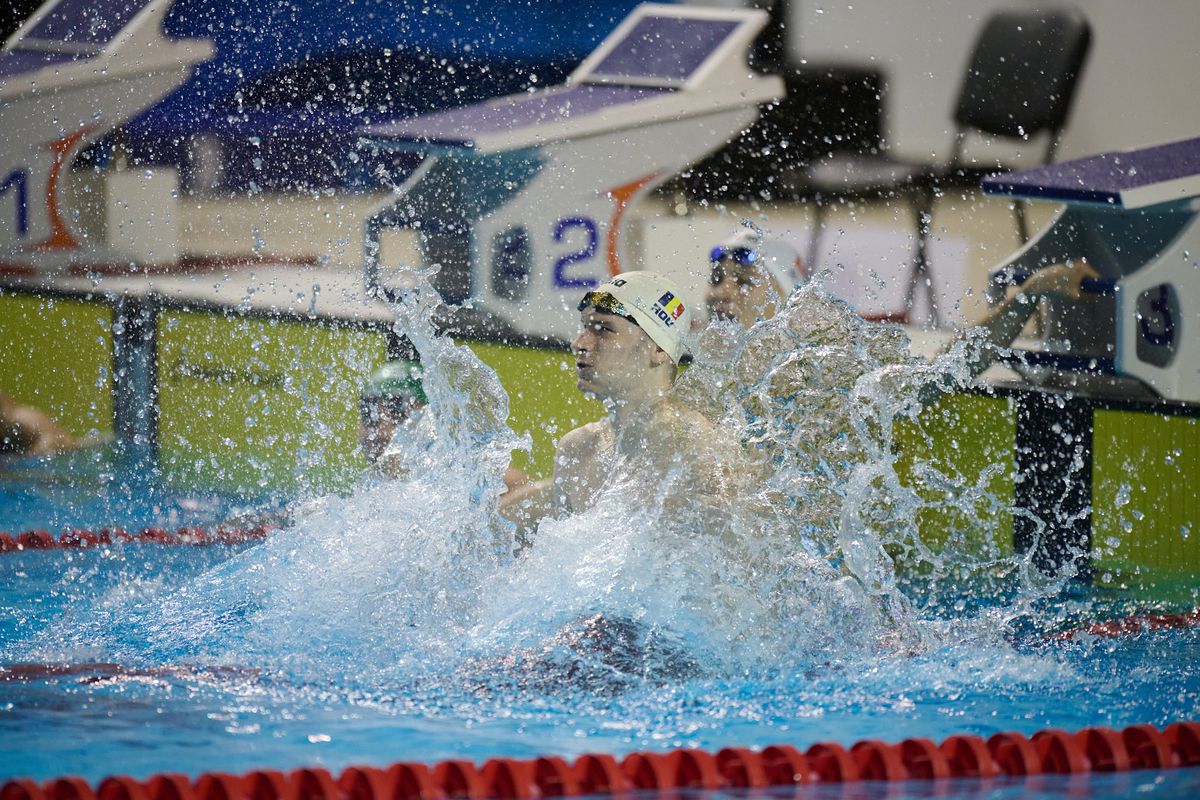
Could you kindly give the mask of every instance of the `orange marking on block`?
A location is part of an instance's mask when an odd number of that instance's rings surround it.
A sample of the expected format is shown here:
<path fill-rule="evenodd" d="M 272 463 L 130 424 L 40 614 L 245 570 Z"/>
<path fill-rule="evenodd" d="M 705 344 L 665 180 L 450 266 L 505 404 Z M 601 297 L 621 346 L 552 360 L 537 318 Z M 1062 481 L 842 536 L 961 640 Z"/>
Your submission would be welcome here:
<path fill-rule="evenodd" d="M 606 252 L 610 275 L 615 276 L 622 272 L 619 258 L 618 249 L 619 225 L 626 210 L 635 198 L 650 184 L 659 177 L 660 173 L 656 172 L 637 179 L 631 182 L 608 190 L 608 195 L 614 199 L 615 203 L 614 212 L 606 236 Z"/>
<path fill-rule="evenodd" d="M 69 164 L 70 158 L 94 126 L 88 125 L 73 133 L 47 144 L 47 148 L 54 153 L 54 161 L 48 174 L 46 188 L 46 202 L 51 231 L 46 239 L 31 246 L 30 249 L 36 252 L 58 251 L 78 249 L 80 245 L 63 219 L 59 207 L 59 185 L 64 166 Z"/>

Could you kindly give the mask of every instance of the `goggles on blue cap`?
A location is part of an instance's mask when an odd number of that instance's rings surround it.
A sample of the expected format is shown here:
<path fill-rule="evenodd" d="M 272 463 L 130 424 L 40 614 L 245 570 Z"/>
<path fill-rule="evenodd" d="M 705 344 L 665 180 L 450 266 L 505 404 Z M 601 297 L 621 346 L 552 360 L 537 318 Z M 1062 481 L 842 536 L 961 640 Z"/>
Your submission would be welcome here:
<path fill-rule="evenodd" d="M 715 264 L 726 257 L 741 265 L 747 266 L 755 264 L 758 260 L 758 254 L 754 249 L 742 246 L 730 247 L 723 245 L 717 245 L 710 251 L 710 261 Z"/>

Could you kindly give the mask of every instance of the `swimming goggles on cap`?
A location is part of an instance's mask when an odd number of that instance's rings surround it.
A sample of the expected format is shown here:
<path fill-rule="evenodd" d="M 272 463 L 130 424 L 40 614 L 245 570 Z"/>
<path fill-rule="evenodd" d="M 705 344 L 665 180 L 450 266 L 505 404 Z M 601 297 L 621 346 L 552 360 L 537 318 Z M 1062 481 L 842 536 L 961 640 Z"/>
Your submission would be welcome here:
<path fill-rule="evenodd" d="M 758 259 L 758 255 L 756 251 L 747 247 L 729 247 L 722 245 L 718 245 L 710 251 L 710 261 L 714 263 L 718 262 L 724 258 L 731 258 L 735 263 L 748 266 L 756 263 Z"/>
<path fill-rule="evenodd" d="M 637 320 L 630 314 L 625 306 L 614 296 L 608 292 L 596 291 L 588 291 L 578 305 L 578 310 L 582 311 L 590 306 L 596 310 L 624 317 L 637 324 Z"/>

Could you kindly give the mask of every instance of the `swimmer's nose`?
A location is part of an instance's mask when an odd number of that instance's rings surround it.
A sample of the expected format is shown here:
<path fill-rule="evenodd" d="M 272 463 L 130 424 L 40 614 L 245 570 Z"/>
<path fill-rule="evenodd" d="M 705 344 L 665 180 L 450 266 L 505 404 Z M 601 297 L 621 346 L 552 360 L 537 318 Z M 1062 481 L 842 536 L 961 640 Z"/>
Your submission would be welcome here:
<path fill-rule="evenodd" d="M 585 331 L 581 331 L 571 342 L 570 345 L 571 352 L 576 355 L 580 355 L 587 352 L 587 348 L 584 344 L 583 341 L 587 332 Z"/>
<path fill-rule="evenodd" d="M 705 299 L 706 303 L 710 310 L 728 298 L 728 294 L 727 287 L 728 281 L 723 280 L 716 284 L 710 284 L 706 291 Z"/>

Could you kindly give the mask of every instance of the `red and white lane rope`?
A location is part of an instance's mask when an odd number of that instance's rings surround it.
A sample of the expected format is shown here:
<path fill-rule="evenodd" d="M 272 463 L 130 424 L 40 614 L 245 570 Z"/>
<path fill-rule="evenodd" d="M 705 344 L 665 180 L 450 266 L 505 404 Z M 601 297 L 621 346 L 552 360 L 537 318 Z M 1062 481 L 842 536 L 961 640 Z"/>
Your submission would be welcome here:
<path fill-rule="evenodd" d="M 97 531 L 81 529 L 70 529 L 57 536 L 45 530 L 30 530 L 15 535 L 0 531 L 0 553 L 21 551 L 84 548 L 114 545 L 144 543 L 167 545 L 231 545 L 263 540 L 274 528 L 267 526 L 257 526 L 245 528 L 233 528 L 221 527 L 210 531 L 196 527 L 182 527 L 174 531 L 156 527 L 149 527 L 137 532 L 128 532 L 119 528 L 107 528 Z"/>
<path fill-rule="evenodd" d="M 323 768 L 304 768 L 285 773 L 268 769 L 239 775 L 211 771 L 192 780 L 181 774 L 162 773 L 142 782 L 126 776 L 108 777 L 94 787 L 79 777 L 66 776 L 41 783 L 26 779 L 10 780 L 0 788 L 0 800 L 486 800 L 530 800 L 581 795 L 615 795 L 628 791 L 669 791 L 677 789 L 742 789 L 860 781 L 930 780 L 1119 771 L 1200 766 L 1200 723 L 1178 722 L 1160 731 L 1151 725 L 1134 725 L 1119 731 L 1098 726 L 1073 733 L 1051 728 L 1031 735 L 999 733 L 987 738 L 955 734 L 939 744 L 921 737 L 892 744 L 870 738 L 847 748 L 835 743 L 816 743 L 803 752 L 789 745 L 774 745 L 759 750 L 732 746 L 713 753 L 689 748 L 662 753 L 636 752 L 619 761 L 609 754 L 582 755 L 571 763 L 554 755 L 530 760 L 494 758 L 479 766 L 468 760 L 446 760 L 433 765 L 404 761 L 385 768 L 349 767 L 336 777 Z"/>
<path fill-rule="evenodd" d="M 1068 640 L 1086 636 L 1109 638 L 1119 638 L 1125 636 L 1132 636 L 1148 632 L 1177 629 L 1200 627 L 1200 606 L 1190 611 L 1183 613 L 1137 614 L 1108 620 L 1089 623 L 1071 630 L 1051 634 L 1046 638 Z"/>

